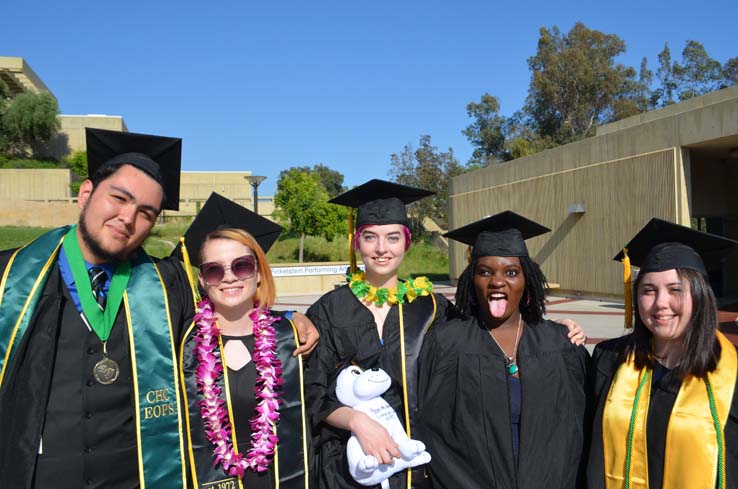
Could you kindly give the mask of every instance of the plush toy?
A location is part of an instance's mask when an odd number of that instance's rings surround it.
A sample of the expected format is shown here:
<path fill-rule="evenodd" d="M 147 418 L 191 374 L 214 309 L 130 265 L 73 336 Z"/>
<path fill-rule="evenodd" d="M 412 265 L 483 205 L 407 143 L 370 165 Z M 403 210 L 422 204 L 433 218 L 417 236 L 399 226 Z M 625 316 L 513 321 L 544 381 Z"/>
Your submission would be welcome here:
<path fill-rule="evenodd" d="M 347 455 L 350 475 L 359 483 L 368 486 L 380 484 L 383 489 L 389 488 L 388 478 L 394 474 L 405 469 L 428 463 L 432 456 L 425 450 L 425 446 L 422 442 L 408 438 L 403 426 L 394 410 L 381 396 L 391 386 L 391 379 L 387 373 L 377 368 L 365 371 L 355 366 L 350 366 L 339 373 L 336 388 L 337 399 L 343 404 L 365 413 L 385 427 L 398 447 L 401 457 L 394 459 L 391 464 L 380 464 L 375 457 L 364 453 L 354 433 L 347 443 Z"/>

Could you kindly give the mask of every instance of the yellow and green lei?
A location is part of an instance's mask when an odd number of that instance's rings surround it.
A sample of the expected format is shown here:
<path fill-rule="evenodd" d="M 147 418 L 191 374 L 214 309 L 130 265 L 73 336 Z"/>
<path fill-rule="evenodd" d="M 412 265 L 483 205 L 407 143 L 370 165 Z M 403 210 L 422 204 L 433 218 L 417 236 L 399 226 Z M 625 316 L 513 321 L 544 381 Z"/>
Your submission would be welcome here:
<path fill-rule="evenodd" d="M 414 279 L 398 280 L 396 287 L 386 288 L 378 288 L 371 285 L 365 280 L 365 274 L 362 270 L 347 276 L 350 288 L 356 297 L 363 301 L 376 303 L 377 306 L 381 306 L 386 303 L 393 305 L 413 302 L 419 296 L 427 296 L 433 291 L 433 285 L 428 278 L 423 276 Z"/>

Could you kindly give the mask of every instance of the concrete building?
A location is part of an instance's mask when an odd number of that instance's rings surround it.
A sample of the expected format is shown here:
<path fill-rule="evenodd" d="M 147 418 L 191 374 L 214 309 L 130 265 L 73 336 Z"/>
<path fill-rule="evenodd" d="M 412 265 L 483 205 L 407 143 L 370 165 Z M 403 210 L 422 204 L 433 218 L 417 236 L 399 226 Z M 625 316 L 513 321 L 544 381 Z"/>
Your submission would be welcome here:
<path fill-rule="evenodd" d="M 622 266 L 612 261 L 612 256 L 653 216 L 688 226 L 694 224 L 710 232 L 738 240 L 738 87 L 731 87 L 677 104 L 599 127 L 596 136 L 520 159 L 492 166 L 453 178 L 449 186 L 449 228 L 453 229 L 486 216 L 510 209 L 551 228 L 552 232 L 528 241 L 531 256 L 540 264 L 551 282 L 558 283 L 563 291 L 595 296 L 622 296 Z M 719 296 L 738 297 L 738 256 L 727 260 L 713 284 Z M 450 249 L 450 275 L 455 280 L 466 265 L 465 247 L 452 241 Z"/>
<path fill-rule="evenodd" d="M 75 215 L 76 205 L 70 192 L 71 174 L 69 170 L 0 170 L 0 198 L 6 211 L 0 211 L 0 225 L 52 226 L 66 220 L 60 220 L 61 216 Z M 252 188 L 245 178 L 252 172 L 193 172 L 182 172 L 180 195 L 180 210 L 163 212 L 164 219 L 194 216 L 213 190 L 250 209 L 254 208 Z M 128 132 L 128 128 L 122 116 L 98 114 L 83 115 L 59 115 L 60 129 L 56 137 L 49 143 L 48 150 L 51 156 L 60 159 L 75 151 L 86 151 L 85 127 Z M 24 59 L 19 57 L 0 57 L 0 79 L 6 83 L 13 96 L 28 91 L 36 93 L 46 92 L 55 96 Z M 272 215 L 274 207 L 271 197 L 259 197 L 259 213 L 268 217 Z"/>
<path fill-rule="evenodd" d="M 70 153 L 77 151 L 86 151 L 85 127 L 124 131 L 128 130 L 122 116 L 112 116 L 100 114 L 92 114 L 88 115 L 59 115 L 60 127 L 58 134 L 50 141 L 47 150 L 49 156 L 57 159 L 61 159 Z M 23 58 L 17 57 L 0 57 L 0 79 L 7 84 L 12 97 L 24 92 L 42 93 L 46 92 L 56 99 L 55 95 L 51 91 Z"/>
<path fill-rule="evenodd" d="M 0 78 L 7 86 L 12 97 L 28 91 L 35 93 L 48 92 L 53 96 L 53 94 L 23 58 L 15 57 L 6 57 L 0 56 Z"/>

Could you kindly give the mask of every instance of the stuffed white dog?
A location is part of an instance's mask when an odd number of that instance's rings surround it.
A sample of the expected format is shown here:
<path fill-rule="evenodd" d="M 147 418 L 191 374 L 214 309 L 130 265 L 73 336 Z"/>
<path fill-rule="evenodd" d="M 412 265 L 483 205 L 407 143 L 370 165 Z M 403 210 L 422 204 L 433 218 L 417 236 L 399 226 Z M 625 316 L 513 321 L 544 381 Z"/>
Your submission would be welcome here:
<path fill-rule="evenodd" d="M 398 447 L 401 457 L 390 464 L 380 464 L 375 457 L 364 453 L 354 433 L 347 443 L 347 455 L 350 475 L 360 484 L 368 486 L 380 484 L 383 489 L 389 488 L 388 478 L 399 471 L 427 463 L 431 460 L 431 455 L 425 451 L 425 446 L 422 442 L 408 438 L 403 426 L 394 410 L 381 396 L 391 386 L 391 379 L 385 371 L 377 368 L 364 371 L 360 367 L 352 366 L 343 370 L 338 376 L 336 390 L 338 401 L 345 405 L 365 413 L 385 427 Z"/>

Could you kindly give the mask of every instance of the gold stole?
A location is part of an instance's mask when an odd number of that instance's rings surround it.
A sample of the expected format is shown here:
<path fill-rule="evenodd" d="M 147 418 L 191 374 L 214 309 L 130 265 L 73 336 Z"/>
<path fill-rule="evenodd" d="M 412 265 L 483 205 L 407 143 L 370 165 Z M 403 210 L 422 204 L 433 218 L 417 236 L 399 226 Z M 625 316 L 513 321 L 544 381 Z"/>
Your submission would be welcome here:
<path fill-rule="evenodd" d="M 735 348 L 722 333 L 716 332 L 721 348 L 720 359 L 715 370 L 707 375 L 709 384 L 702 379 L 689 376 L 683 381 L 670 415 L 667 431 L 663 473 L 663 487 L 671 489 L 715 489 L 718 475 L 718 444 L 723 447 L 721 465 L 725 468 L 725 451 L 724 430 L 733 397 L 738 371 L 738 360 Z M 632 356 L 617 370 L 604 406 L 602 420 L 605 480 L 607 489 L 625 488 L 627 474 L 630 489 L 648 489 L 648 465 L 646 435 L 646 428 L 651 386 L 651 369 L 636 370 Z M 713 419 L 708 392 L 708 388 L 712 389 L 717 420 Z M 721 430 L 716 431 L 716 420 Z M 629 444 L 633 447 L 628 457 Z"/>

